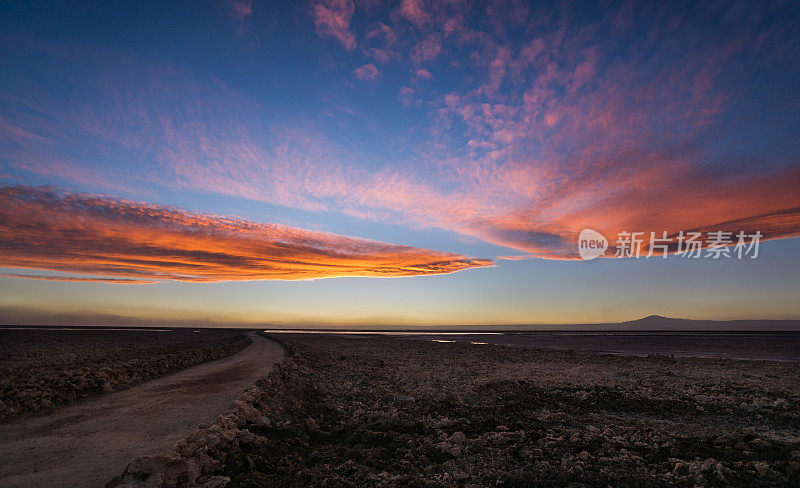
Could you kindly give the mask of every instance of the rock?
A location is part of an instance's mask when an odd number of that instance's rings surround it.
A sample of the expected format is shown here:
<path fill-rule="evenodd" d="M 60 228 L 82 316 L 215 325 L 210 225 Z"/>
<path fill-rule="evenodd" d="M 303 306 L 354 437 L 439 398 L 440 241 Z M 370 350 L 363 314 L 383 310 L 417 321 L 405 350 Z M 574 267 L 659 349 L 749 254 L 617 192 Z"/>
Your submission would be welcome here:
<path fill-rule="evenodd" d="M 696 403 L 703 405 L 710 403 L 712 400 L 710 396 L 701 394 L 699 395 L 695 395 L 693 398 Z"/>
<path fill-rule="evenodd" d="M 401 395 L 395 395 L 395 402 L 399 404 L 402 408 L 411 408 L 415 406 L 415 399 L 413 396 Z"/>
<path fill-rule="evenodd" d="M 153 476 L 161 480 L 160 485 L 164 488 L 168 488 L 176 486 L 180 483 L 187 483 L 195 481 L 190 478 L 190 466 L 187 459 L 173 455 L 157 455 L 155 456 L 143 456 L 135 459 L 128 467 L 126 471 L 128 473 L 149 478 Z"/>
<path fill-rule="evenodd" d="M 468 480 L 470 477 L 468 473 L 462 470 L 458 469 L 457 469 L 452 472 L 452 476 L 454 480 L 458 482 L 462 482 Z"/>
<path fill-rule="evenodd" d="M 256 426 L 267 428 L 272 428 L 272 424 L 271 420 L 267 417 L 265 416 L 261 416 L 255 423 Z"/>
<path fill-rule="evenodd" d="M 685 475 L 689 474 L 691 466 L 690 463 L 683 462 L 680 462 L 676 463 L 673 469 L 673 474 L 680 475 Z"/>
<path fill-rule="evenodd" d="M 240 442 L 254 442 L 256 435 L 254 434 L 250 431 L 246 429 L 245 429 L 238 431 L 237 438 L 238 438 Z"/>
<path fill-rule="evenodd" d="M 726 471 L 722 463 L 717 463 L 714 472 L 721 482 L 726 482 Z"/>
<path fill-rule="evenodd" d="M 462 454 L 462 448 L 459 446 L 455 446 L 447 442 L 442 442 L 437 445 L 437 449 L 444 454 L 448 454 L 456 458 L 460 457 Z"/>
<path fill-rule="evenodd" d="M 583 450 L 576 456 L 580 459 L 584 461 L 587 461 L 592 458 L 592 456 L 588 451 L 584 450 Z"/>
<path fill-rule="evenodd" d="M 757 438 L 750 442 L 750 446 L 755 449 L 758 450 L 768 450 L 772 448 L 772 444 L 767 441 L 760 438 Z"/>
<path fill-rule="evenodd" d="M 703 462 L 701 466 L 701 470 L 704 472 L 708 472 L 712 470 L 716 465 L 717 461 L 713 458 L 708 458 Z"/>
<path fill-rule="evenodd" d="M 453 445 L 462 446 L 466 443 L 466 437 L 463 433 L 459 431 L 460 432 L 456 432 L 451 436 L 450 441 Z"/>
<path fill-rule="evenodd" d="M 453 426 L 455 423 L 455 421 L 447 417 L 443 417 L 432 423 L 432 425 L 437 428 L 445 428 Z"/>
<path fill-rule="evenodd" d="M 210 478 L 207 482 L 202 485 L 202 488 L 222 488 L 226 486 L 230 482 L 230 478 L 226 476 L 215 476 Z"/>
<path fill-rule="evenodd" d="M 170 460 L 168 456 L 159 455 L 157 456 L 142 456 L 135 459 L 130 463 L 126 471 L 132 474 L 147 475 L 156 473 L 165 469 Z"/>
<path fill-rule="evenodd" d="M 248 422 L 254 423 L 261 418 L 261 413 L 251 405 L 241 400 L 234 401 L 235 411 Z"/>

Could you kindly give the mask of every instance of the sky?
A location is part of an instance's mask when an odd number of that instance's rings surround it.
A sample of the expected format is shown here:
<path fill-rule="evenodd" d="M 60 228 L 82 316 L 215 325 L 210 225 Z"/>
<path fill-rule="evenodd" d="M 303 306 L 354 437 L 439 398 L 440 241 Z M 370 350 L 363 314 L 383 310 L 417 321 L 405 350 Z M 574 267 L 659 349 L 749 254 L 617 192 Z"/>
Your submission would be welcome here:
<path fill-rule="evenodd" d="M 28 1 L 4 3 L 0 36 L 0 323 L 153 323 L 274 324 L 284 326 L 413 326 L 616 322 L 652 315 L 704 319 L 800 319 L 800 12 L 794 2 L 496 2 L 457 0 L 317 0 L 290 2 L 239 0 L 155 2 Z M 582 260 L 578 237 L 583 229 L 593 229 L 608 242 L 598 259 Z M 684 241 L 699 235 L 699 253 L 686 255 Z"/>

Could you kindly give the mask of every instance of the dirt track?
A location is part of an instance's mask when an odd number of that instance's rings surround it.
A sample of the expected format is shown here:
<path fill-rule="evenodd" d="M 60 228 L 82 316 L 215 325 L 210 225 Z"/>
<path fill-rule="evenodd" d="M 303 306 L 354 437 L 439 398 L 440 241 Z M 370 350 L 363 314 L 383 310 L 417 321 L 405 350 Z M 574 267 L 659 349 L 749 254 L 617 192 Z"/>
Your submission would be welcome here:
<path fill-rule="evenodd" d="M 7 487 L 99 487 L 124 470 L 127 464 L 136 456 L 163 452 L 202 423 L 208 423 L 228 408 L 241 392 L 266 373 L 271 365 L 282 360 L 284 353 L 280 345 L 251 332 L 253 343 L 241 352 L 230 357 L 196 366 L 122 391 L 95 398 L 45 416 L 26 419 L 0 426 L 0 486 Z"/>

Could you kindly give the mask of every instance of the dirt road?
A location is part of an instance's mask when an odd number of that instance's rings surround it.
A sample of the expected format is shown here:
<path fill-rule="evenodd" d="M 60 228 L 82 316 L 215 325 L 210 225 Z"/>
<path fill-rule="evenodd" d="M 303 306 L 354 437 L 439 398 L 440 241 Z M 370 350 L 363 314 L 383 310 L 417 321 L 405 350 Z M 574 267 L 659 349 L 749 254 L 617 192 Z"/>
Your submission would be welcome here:
<path fill-rule="evenodd" d="M 274 363 L 282 361 L 284 353 L 280 345 L 252 332 L 253 343 L 242 351 L 230 357 L 199 365 L 131 388 L 92 399 L 45 416 L 25 419 L 0 426 L 0 487 L 102 487 L 112 477 L 121 473 L 133 458 L 140 455 L 163 453 L 200 424 L 209 423 L 228 408 L 241 392 L 266 373 Z"/>

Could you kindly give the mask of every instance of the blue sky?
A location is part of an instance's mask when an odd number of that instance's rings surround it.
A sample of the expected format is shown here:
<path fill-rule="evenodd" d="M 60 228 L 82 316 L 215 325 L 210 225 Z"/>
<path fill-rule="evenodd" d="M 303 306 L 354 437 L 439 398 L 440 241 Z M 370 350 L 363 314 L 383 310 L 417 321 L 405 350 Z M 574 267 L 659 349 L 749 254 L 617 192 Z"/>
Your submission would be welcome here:
<path fill-rule="evenodd" d="M 798 15 L 791 3 L 721 2 L 663 6 L 640 2 L 612 2 L 600 8 L 560 3 L 342 0 L 295 2 L 230 0 L 209 2 L 11 2 L 2 21 L 0 92 L 0 180 L 3 200 L 0 304 L 13 318 L 46 314 L 118 315 L 146 319 L 295 324 L 507 324 L 628 320 L 653 313 L 692 318 L 798 318 L 800 209 Z M 758 259 L 614 259 L 613 239 L 620 231 L 668 232 L 718 230 L 764 234 Z M 606 258 L 584 263 L 577 258 L 577 233 L 585 227 L 598 230 L 613 242 Z"/>

